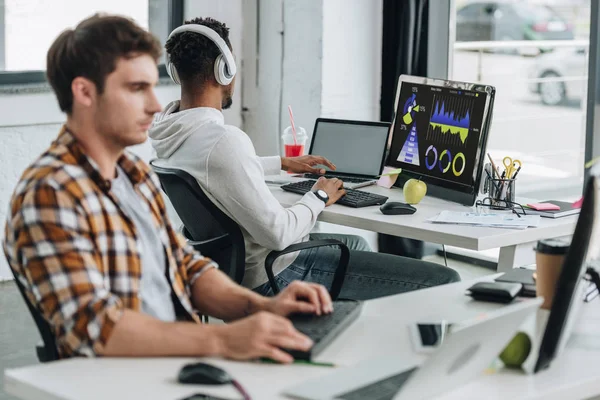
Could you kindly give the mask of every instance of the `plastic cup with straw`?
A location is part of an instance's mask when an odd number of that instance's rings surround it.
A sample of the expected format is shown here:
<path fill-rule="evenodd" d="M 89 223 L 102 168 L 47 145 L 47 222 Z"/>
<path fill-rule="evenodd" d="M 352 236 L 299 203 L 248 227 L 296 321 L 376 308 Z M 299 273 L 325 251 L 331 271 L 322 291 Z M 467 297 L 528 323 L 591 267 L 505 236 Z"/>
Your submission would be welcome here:
<path fill-rule="evenodd" d="M 289 104 L 288 109 L 290 119 L 291 127 L 287 127 L 282 138 L 284 146 L 285 157 L 295 157 L 300 156 L 304 154 L 304 150 L 306 139 L 306 134 L 303 128 L 296 128 L 292 109 Z"/>

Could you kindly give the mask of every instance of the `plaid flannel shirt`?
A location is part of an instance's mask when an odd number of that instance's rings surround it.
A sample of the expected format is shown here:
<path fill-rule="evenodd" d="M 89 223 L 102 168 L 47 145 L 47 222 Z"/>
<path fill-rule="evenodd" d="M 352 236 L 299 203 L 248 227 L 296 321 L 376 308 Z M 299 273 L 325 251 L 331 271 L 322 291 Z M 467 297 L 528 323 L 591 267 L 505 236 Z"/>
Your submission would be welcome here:
<path fill-rule="evenodd" d="M 118 201 L 111 192 L 111 183 L 102 177 L 95 163 L 85 155 L 73 136 L 63 127 L 59 136 L 52 144 L 23 174 L 12 197 L 5 233 L 4 250 L 10 266 L 26 289 L 26 293 L 31 302 L 36 305 L 52 328 L 60 356 L 94 356 L 104 348 L 116 323 L 125 309 L 141 310 L 141 299 L 139 290 L 142 270 L 140 248 L 134 224 L 121 210 Z M 191 303 L 191 285 L 205 270 L 216 265 L 193 250 L 172 227 L 168 219 L 158 180 L 147 164 L 132 155 L 125 152 L 118 162 L 151 210 L 150 215 L 158 232 L 166 254 L 168 276 L 172 289 L 178 319 L 200 321 Z"/>

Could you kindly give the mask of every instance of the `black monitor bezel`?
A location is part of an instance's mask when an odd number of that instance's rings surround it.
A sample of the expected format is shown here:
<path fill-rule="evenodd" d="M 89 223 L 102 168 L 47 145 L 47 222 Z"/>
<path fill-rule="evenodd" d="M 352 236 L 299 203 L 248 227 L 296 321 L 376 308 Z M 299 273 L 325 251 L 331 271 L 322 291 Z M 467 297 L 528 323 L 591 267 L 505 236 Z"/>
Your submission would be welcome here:
<path fill-rule="evenodd" d="M 318 126 L 320 122 L 333 123 L 351 125 L 371 126 L 382 127 L 387 127 L 388 131 L 385 143 L 388 143 L 390 139 L 391 126 L 391 122 L 372 121 L 348 120 L 344 119 L 324 118 L 320 117 L 316 119 L 314 127 L 308 154 L 313 155 L 313 147 Z M 357 174 L 333 171 L 327 171 L 327 175 L 336 175 L 336 174 L 345 176 L 361 178 L 372 178 L 382 173 L 385 164 L 386 156 L 385 146 L 381 152 L 381 160 L 378 174 L 374 175 Z M 324 156 L 323 154 L 319 154 L 317 155 Z"/>
<path fill-rule="evenodd" d="M 470 206 L 474 204 L 477 198 L 483 172 L 483 165 L 485 164 L 487 144 L 492 121 L 493 107 L 495 96 L 495 87 L 487 85 L 406 75 L 401 75 L 398 81 L 394 109 L 386 150 L 386 160 L 385 165 L 396 168 L 403 168 L 403 172 L 398 177 L 395 186 L 402 187 L 406 180 L 413 178 L 421 179 L 428 184 L 428 195 Z M 391 155 L 391 145 L 393 141 L 393 134 L 398 115 L 397 111 L 399 105 L 401 89 L 403 83 L 410 84 L 420 84 L 454 89 L 474 91 L 486 94 L 486 100 L 480 133 L 480 145 L 478 150 L 476 166 L 474 170 L 474 185 L 464 185 L 407 170 L 405 164 L 393 159 Z"/>
<path fill-rule="evenodd" d="M 583 302 L 583 298 L 576 299 L 589 263 L 588 257 L 590 240 L 593 234 L 600 234 L 593 231 L 596 223 L 596 214 L 598 206 L 599 174 L 597 169 L 595 173 L 591 173 L 585 188 L 584 199 L 569 249 L 566 255 L 557 283 L 549 316 L 539 349 L 537 361 L 534 370 L 536 372 L 548 368 L 553 360 L 557 357 L 561 346 L 568 337 L 569 332 L 565 332 L 572 318 L 576 317 L 574 307 L 574 301 Z"/>

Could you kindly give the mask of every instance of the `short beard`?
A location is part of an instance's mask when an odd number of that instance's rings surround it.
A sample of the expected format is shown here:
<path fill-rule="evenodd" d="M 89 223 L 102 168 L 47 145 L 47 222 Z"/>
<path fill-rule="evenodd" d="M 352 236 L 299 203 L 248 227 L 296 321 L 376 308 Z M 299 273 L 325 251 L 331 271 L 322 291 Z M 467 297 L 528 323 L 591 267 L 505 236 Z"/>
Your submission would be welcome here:
<path fill-rule="evenodd" d="M 228 109 L 232 106 L 233 100 L 232 101 L 232 96 L 227 96 L 222 102 L 222 109 Z"/>

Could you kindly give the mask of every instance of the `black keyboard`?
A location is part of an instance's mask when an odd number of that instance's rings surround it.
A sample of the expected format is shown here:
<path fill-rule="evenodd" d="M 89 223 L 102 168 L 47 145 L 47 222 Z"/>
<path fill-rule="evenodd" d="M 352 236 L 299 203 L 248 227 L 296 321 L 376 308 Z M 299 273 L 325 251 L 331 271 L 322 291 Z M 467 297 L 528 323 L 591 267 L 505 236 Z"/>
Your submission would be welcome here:
<path fill-rule="evenodd" d="M 408 379 L 417 369 L 416 367 L 398 374 L 352 391 L 336 396 L 336 399 L 353 400 L 361 400 L 365 399 L 374 400 L 392 400 L 395 395 L 399 392 L 401 388 Z"/>
<path fill-rule="evenodd" d="M 319 316 L 312 314 L 294 314 L 289 317 L 295 328 L 313 340 L 314 344 L 311 349 L 306 352 L 294 350 L 285 350 L 296 359 L 305 360 L 309 360 L 318 354 L 345 329 L 358 318 L 362 307 L 362 302 L 350 300 L 341 301 L 333 301 L 334 311 L 329 314 Z"/>
<path fill-rule="evenodd" d="M 383 204 L 387 201 L 388 197 L 375 194 L 363 191 L 351 189 L 346 189 L 346 194 L 335 203 L 356 208 Z M 280 186 L 283 190 L 299 194 L 304 194 L 310 191 L 316 182 L 312 180 L 307 180 L 288 184 Z"/>
<path fill-rule="evenodd" d="M 308 173 L 304 173 L 304 178 L 317 180 L 321 177 L 324 177 L 328 179 L 337 178 L 345 182 L 352 183 L 359 183 L 370 182 L 378 179 L 373 178 L 373 179 L 360 178 L 344 176 L 329 175 L 327 174 L 323 175 Z"/>

